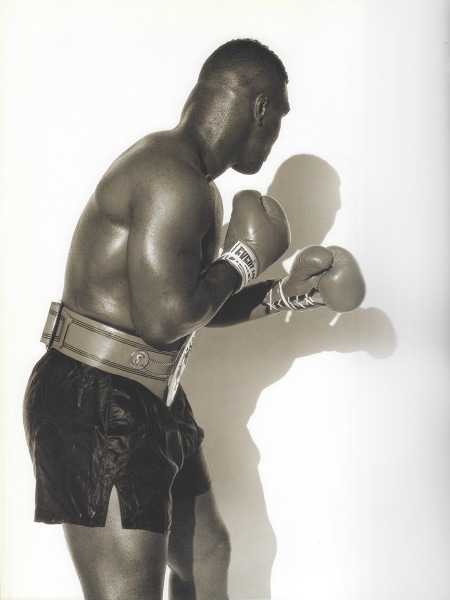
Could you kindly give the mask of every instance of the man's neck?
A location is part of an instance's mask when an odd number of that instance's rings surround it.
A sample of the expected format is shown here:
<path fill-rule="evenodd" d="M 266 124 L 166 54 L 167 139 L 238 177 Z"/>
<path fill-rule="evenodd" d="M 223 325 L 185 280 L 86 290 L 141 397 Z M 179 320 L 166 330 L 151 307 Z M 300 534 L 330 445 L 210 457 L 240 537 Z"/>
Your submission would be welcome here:
<path fill-rule="evenodd" d="M 221 175 L 234 164 L 234 159 L 225 135 L 221 135 L 213 128 L 203 127 L 189 121 L 184 121 L 176 128 L 179 132 L 189 143 L 194 148 L 198 158 L 200 169 L 206 179 L 212 181 Z"/>

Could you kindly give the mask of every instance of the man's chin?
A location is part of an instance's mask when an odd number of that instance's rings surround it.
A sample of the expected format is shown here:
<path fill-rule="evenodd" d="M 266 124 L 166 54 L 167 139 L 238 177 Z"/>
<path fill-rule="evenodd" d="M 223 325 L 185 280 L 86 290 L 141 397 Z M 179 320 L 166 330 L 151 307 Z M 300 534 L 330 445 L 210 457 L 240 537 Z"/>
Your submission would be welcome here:
<path fill-rule="evenodd" d="M 243 166 L 238 163 L 237 163 L 232 166 L 232 169 L 241 174 L 250 175 L 251 175 L 255 174 L 259 172 L 262 166 L 262 164 L 251 166 Z"/>

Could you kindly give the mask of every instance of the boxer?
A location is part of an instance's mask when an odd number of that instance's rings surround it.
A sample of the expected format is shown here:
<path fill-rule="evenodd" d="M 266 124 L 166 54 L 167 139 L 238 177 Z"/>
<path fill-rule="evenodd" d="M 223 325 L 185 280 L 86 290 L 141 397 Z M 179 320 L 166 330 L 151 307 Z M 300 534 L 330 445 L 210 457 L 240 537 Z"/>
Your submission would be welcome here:
<path fill-rule="evenodd" d="M 312 247 L 301 252 L 287 278 L 252 284 L 253 280 L 286 251 L 291 237 L 285 213 L 276 200 L 251 189 L 237 193 L 222 254 L 218 249 L 222 219 L 222 202 L 214 180 L 229 168 L 248 175 L 259 171 L 277 138 L 283 117 L 288 113 L 287 75 L 281 60 L 265 46 L 254 40 L 235 40 L 220 47 L 205 61 L 176 128 L 148 135 L 121 154 L 102 177 L 78 221 L 68 256 L 62 301 L 52 303 L 42 337 L 48 350 L 32 371 L 25 396 L 24 413 L 27 438 L 36 476 L 36 521 L 63 524 L 66 539 L 86 600 L 161 600 L 166 564 L 170 565 L 170 599 L 226 600 L 230 549 L 228 534 L 216 506 L 202 446 L 203 431 L 197 424 L 179 381 L 196 331 L 203 326 L 217 326 L 273 315 L 284 310 L 304 310 L 327 305 L 333 310 L 352 310 L 363 300 L 363 281 L 356 262 L 345 249 Z"/>

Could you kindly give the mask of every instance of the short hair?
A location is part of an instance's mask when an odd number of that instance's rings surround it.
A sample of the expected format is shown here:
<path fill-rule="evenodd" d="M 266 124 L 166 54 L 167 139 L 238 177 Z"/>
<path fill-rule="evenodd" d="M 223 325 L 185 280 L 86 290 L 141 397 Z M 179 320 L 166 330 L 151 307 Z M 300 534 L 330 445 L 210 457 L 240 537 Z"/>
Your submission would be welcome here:
<path fill-rule="evenodd" d="M 285 67 L 279 57 L 265 45 L 257 40 L 247 39 L 235 39 L 225 43 L 215 50 L 208 58 L 205 62 L 200 72 L 199 80 L 213 78 L 231 71 L 237 74 L 244 73 L 248 76 L 260 77 L 268 81 L 280 80 L 287 84 L 289 80 Z"/>

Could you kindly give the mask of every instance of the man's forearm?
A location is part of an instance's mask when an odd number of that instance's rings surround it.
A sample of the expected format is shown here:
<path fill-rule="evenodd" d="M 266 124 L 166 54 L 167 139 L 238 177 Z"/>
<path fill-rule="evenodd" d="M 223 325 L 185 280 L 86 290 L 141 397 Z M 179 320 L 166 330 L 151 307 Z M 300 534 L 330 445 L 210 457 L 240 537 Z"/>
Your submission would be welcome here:
<path fill-rule="evenodd" d="M 207 325 L 207 327 L 224 327 L 246 322 L 267 316 L 270 312 L 267 306 L 263 303 L 270 289 L 275 286 L 278 280 L 271 279 L 251 285 L 230 297 Z"/>

